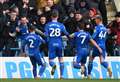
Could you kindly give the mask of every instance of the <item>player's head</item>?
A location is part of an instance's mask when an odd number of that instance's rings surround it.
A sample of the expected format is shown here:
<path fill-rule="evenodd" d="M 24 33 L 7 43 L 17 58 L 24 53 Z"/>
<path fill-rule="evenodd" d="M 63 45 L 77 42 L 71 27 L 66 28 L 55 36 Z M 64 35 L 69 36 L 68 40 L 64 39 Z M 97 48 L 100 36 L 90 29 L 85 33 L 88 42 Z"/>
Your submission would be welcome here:
<path fill-rule="evenodd" d="M 51 13 L 51 18 L 54 19 L 58 19 L 59 15 L 59 14 L 58 10 L 56 10 L 54 9 Z"/>
<path fill-rule="evenodd" d="M 85 30 L 86 24 L 84 21 L 83 22 L 79 22 L 78 25 L 79 29 L 78 27 L 77 30 Z"/>
<path fill-rule="evenodd" d="M 30 25 L 29 29 L 28 27 L 29 32 L 34 32 L 35 30 L 35 26 L 34 25 Z"/>
<path fill-rule="evenodd" d="M 21 16 L 20 19 L 20 23 L 24 25 L 26 25 L 28 22 L 28 20 L 26 16 Z"/>
<path fill-rule="evenodd" d="M 94 18 L 95 22 L 97 25 L 101 23 L 102 23 L 102 16 L 100 15 L 96 15 Z"/>

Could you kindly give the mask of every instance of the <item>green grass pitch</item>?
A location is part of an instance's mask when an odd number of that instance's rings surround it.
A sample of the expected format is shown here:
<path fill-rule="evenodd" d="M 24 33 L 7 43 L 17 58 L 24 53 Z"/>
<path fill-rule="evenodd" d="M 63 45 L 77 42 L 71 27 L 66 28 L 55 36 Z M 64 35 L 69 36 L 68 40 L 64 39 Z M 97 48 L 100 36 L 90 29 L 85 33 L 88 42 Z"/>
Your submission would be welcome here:
<path fill-rule="evenodd" d="M 0 79 L 0 82 L 120 82 L 120 79 Z"/>

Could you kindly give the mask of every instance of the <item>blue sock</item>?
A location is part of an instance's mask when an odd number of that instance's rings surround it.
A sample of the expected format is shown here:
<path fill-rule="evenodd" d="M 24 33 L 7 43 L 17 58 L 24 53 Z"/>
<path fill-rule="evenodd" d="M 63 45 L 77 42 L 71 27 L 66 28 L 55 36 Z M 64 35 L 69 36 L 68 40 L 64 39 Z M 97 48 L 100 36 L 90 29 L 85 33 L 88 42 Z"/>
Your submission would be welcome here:
<path fill-rule="evenodd" d="M 84 75 L 87 76 L 87 70 L 85 65 L 85 70 Z"/>
<path fill-rule="evenodd" d="M 103 62 L 100 64 L 106 68 L 108 68 L 108 63 L 104 61 L 105 62 Z"/>
<path fill-rule="evenodd" d="M 50 61 L 49 63 L 52 68 L 55 64 L 53 61 Z"/>
<path fill-rule="evenodd" d="M 73 63 L 74 68 L 78 69 L 82 68 L 80 67 L 82 66 L 77 63 Z"/>
<path fill-rule="evenodd" d="M 90 76 L 93 66 L 93 61 L 89 61 L 88 68 L 88 73 Z"/>
<path fill-rule="evenodd" d="M 44 71 L 46 67 L 46 65 L 41 65 L 39 72 L 40 78 L 42 76 Z"/>
<path fill-rule="evenodd" d="M 64 68 L 64 63 L 60 63 L 60 75 L 63 76 Z"/>
<path fill-rule="evenodd" d="M 37 66 L 33 67 L 33 76 L 36 77 L 37 75 L 37 71 L 36 67 Z"/>

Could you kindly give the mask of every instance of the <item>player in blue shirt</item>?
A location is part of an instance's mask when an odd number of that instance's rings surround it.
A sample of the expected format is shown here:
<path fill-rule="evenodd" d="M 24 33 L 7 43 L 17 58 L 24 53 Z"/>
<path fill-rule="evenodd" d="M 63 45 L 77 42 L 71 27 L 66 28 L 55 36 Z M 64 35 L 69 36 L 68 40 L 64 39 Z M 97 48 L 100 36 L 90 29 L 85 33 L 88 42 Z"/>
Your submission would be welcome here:
<path fill-rule="evenodd" d="M 41 77 L 45 69 L 46 65 L 43 55 L 41 54 L 39 50 L 39 46 L 43 43 L 45 43 L 45 42 L 41 37 L 36 34 L 35 33 L 35 28 L 36 27 L 33 26 L 29 27 L 29 32 L 30 32 L 28 36 L 25 38 L 24 45 L 22 46 L 23 50 L 23 52 L 25 52 L 29 57 L 33 66 L 33 72 L 34 78 L 37 78 L 37 64 L 40 65 L 41 65 L 39 72 L 40 77 Z"/>
<path fill-rule="evenodd" d="M 71 38 L 74 38 L 75 42 L 76 54 L 74 58 L 73 64 L 74 68 L 80 69 L 81 67 L 81 74 L 85 76 L 87 76 L 86 67 L 85 66 L 87 58 L 88 54 L 89 56 L 89 50 L 90 52 L 89 48 L 89 44 L 90 42 L 98 49 L 101 54 L 102 52 L 102 50 L 92 38 L 90 34 L 84 30 L 85 26 L 86 26 L 84 22 L 81 22 L 79 25 L 79 27 L 78 32 L 76 32 L 70 35 Z"/>
<path fill-rule="evenodd" d="M 106 39 L 107 31 L 106 27 L 102 24 L 102 17 L 99 15 L 98 14 L 95 18 L 95 21 L 97 25 L 95 28 L 95 33 L 94 31 L 92 38 L 93 36 L 93 38 L 100 47 L 102 50 L 103 51 L 101 55 L 98 51 L 99 50 L 95 48 L 97 47 L 93 47 L 93 51 L 92 56 L 91 54 L 89 58 L 88 71 L 88 78 L 92 77 L 90 76 L 92 69 L 93 65 L 93 61 L 96 56 L 99 56 L 101 65 L 105 67 L 108 71 L 109 75 L 109 77 L 112 77 L 112 72 L 108 64 L 109 63 L 105 61 L 106 56 L 107 56 L 105 44 Z"/>
<path fill-rule="evenodd" d="M 62 78 L 63 74 L 64 66 L 63 59 L 63 55 L 62 50 L 63 52 L 63 47 L 62 34 L 64 34 L 68 36 L 68 32 L 66 31 L 65 26 L 57 21 L 58 19 L 59 14 L 57 10 L 53 10 L 51 14 L 51 17 L 52 21 L 46 24 L 45 29 L 45 34 L 47 37 L 48 44 L 49 54 L 49 63 L 52 68 L 51 75 L 53 75 L 55 71 L 56 67 L 56 65 L 54 61 L 54 60 L 57 56 L 60 63 L 60 78 Z"/>

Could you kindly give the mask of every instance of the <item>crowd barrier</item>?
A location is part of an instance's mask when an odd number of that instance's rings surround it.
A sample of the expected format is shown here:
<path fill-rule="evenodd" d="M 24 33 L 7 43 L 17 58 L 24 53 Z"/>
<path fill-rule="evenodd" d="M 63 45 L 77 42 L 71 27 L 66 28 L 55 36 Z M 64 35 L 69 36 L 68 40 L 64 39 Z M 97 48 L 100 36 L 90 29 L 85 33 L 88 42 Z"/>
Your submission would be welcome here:
<path fill-rule="evenodd" d="M 0 78 L 33 78 L 32 70 L 32 66 L 30 61 L 29 58 L 30 57 L 0 57 Z M 73 57 L 64 57 L 64 66 L 65 64 L 64 73 L 64 78 L 77 79 L 81 78 L 81 73 L 79 69 L 74 69 L 72 65 Z M 98 79 L 102 78 L 103 79 L 109 78 L 108 75 L 107 70 L 103 67 L 101 66 L 99 62 L 99 58 L 97 56 L 94 61 L 92 73 L 92 78 Z M 113 77 L 111 78 L 116 79 L 120 79 L 120 57 L 109 57 L 105 60 L 109 62 L 111 69 L 112 67 Z M 59 64 L 57 59 L 55 59 L 57 65 L 57 69 L 54 75 L 55 76 L 51 76 L 50 72 L 51 70 L 51 68 L 48 63 L 48 58 L 46 57 L 45 59 L 47 63 L 47 66 L 45 71 L 42 77 L 43 78 L 58 78 L 59 76 Z M 88 62 L 86 65 L 87 67 Z M 39 71 L 39 66 L 38 69 Z"/>

